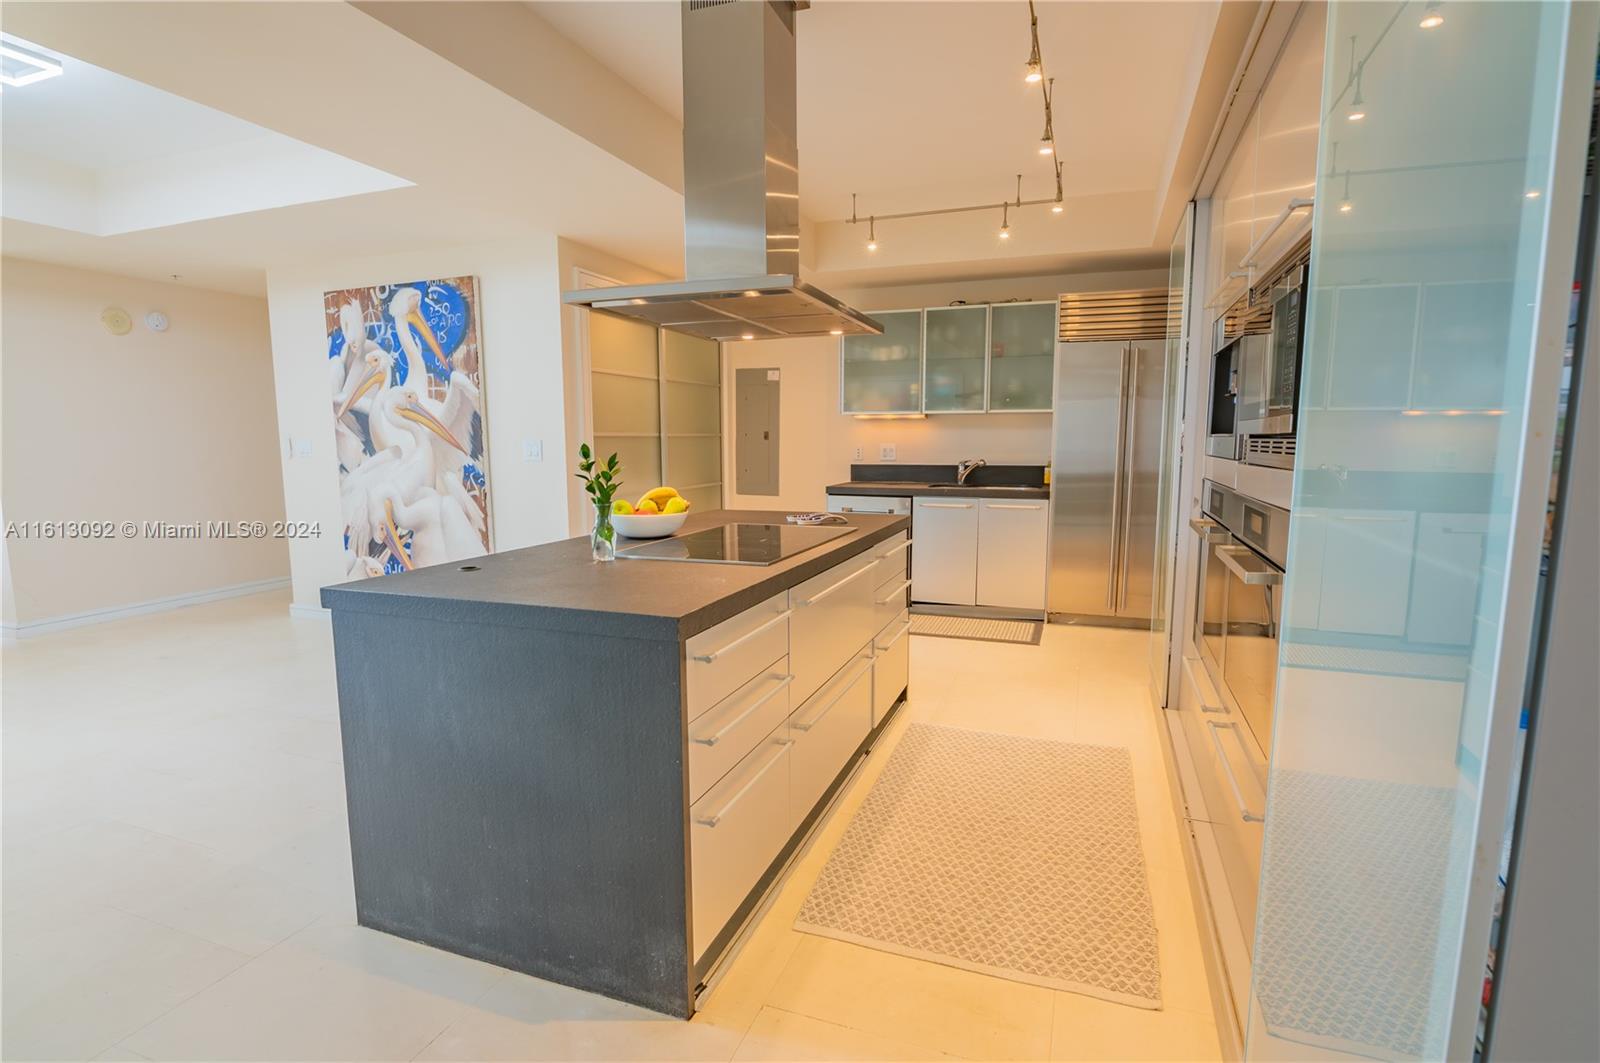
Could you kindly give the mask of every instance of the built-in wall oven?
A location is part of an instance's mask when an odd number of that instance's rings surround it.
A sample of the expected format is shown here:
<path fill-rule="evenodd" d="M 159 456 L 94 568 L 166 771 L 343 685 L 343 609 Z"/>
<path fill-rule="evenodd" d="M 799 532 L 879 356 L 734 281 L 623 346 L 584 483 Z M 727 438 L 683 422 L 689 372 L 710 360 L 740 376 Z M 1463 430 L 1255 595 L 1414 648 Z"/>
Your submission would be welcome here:
<path fill-rule="evenodd" d="M 1202 490 L 1203 519 L 1191 522 L 1202 543 L 1196 601 L 1194 641 L 1213 678 L 1240 713 L 1263 760 L 1270 753 L 1289 520 L 1289 511 L 1241 494 L 1207 479 Z"/>

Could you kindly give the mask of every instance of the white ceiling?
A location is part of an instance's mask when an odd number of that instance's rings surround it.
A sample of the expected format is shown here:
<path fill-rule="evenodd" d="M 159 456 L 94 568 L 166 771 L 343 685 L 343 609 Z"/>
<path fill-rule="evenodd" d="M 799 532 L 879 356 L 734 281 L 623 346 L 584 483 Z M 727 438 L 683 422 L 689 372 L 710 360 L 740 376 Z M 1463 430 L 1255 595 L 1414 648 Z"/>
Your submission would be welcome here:
<path fill-rule="evenodd" d="M 1054 194 L 1051 166 L 1036 151 L 1044 120 L 1041 92 L 1021 79 L 1030 43 L 1027 3 L 1012 1 L 932 3 L 821 0 L 796 16 L 798 125 L 803 213 L 813 221 L 848 217 L 851 192 L 859 193 L 860 212 L 881 214 L 1003 199 L 1015 194 L 1015 174 L 1024 175 L 1024 199 Z M 1067 196 L 1160 189 L 1175 141 L 1188 115 L 1190 78 L 1216 4 L 1203 2 L 1046 2 L 1037 5 L 1042 52 L 1047 73 L 1056 78 L 1055 129 L 1064 164 Z M 663 108 L 681 118 L 681 27 L 677 3 L 556 1 L 531 4 L 541 16 Z"/>

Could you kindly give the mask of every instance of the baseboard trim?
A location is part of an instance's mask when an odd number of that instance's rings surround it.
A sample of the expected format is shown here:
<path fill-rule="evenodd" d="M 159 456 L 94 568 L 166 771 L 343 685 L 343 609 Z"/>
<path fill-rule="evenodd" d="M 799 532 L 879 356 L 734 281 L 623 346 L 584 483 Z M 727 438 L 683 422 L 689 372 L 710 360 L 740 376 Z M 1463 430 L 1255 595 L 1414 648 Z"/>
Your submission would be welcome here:
<path fill-rule="evenodd" d="M 288 610 L 291 617 L 299 619 L 331 620 L 331 612 L 327 607 L 307 605 L 299 603 L 291 603 Z"/>
<path fill-rule="evenodd" d="M 290 578 L 285 576 L 230 585 L 103 609 L 93 610 L 14 625 L 0 625 L 0 637 L 7 641 L 32 638 L 65 630 L 260 593 L 289 588 Z"/>

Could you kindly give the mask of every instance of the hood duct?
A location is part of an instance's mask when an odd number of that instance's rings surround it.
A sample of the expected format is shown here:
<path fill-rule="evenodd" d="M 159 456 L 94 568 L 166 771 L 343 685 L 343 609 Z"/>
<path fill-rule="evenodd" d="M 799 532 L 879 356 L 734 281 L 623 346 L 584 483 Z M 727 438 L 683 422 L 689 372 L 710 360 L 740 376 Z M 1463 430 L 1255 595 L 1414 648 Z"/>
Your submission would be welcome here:
<path fill-rule="evenodd" d="M 836 334 L 879 334 L 881 325 L 799 278 L 800 241 L 796 117 L 794 12 L 800 5 L 782 0 L 687 0 L 682 6 L 684 90 L 685 247 L 686 281 L 580 290 L 564 293 L 564 302 L 715 340 L 757 339 Z"/>

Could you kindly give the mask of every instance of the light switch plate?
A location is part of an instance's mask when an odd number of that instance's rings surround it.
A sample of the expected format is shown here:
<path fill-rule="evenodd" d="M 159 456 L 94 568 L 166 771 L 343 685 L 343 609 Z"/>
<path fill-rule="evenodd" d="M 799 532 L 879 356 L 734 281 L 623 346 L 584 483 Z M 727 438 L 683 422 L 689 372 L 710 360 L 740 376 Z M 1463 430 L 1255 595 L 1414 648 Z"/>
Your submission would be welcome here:
<path fill-rule="evenodd" d="M 522 457 L 525 462 L 542 462 L 542 440 L 532 439 L 522 439 Z"/>
<path fill-rule="evenodd" d="M 859 462 L 864 460 L 864 447 L 858 445 L 854 450 L 853 460 Z"/>
<path fill-rule="evenodd" d="M 892 462 L 896 460 L 896 444 L 881 444 L 879 449 L 880 451 L 880 461 L 887 462 Z"/>
<path fill-rule="evenodd" d="M 312 455 L 313 451 L 313 446 L 312 441 L 308 438 L 301 437 L 292 439 L 292 449 L 295 457 L 308 457 Z"/>

